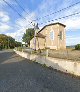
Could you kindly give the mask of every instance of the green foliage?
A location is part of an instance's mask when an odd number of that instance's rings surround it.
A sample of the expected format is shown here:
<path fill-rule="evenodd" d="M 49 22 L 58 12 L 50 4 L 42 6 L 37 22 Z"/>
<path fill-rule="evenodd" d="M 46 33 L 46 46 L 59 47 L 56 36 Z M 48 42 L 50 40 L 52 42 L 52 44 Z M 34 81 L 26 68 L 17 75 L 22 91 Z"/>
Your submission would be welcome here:
<path fill-rule="evenodd" d="M 15 41 L 15 47 L 21 47 L 21 42 L 19 42 Z"/>
<path fill-rule="evenodd" d="M 26 29 L 26 33 L 24 33 L 23 38 L 22 36 L 23 42 L 24 42 L 28 44 L 29 45 L 30 45 L 30 41 L 34 36 L 34 32 L 35 32 L 33 28 L 28 28 L 30 29 Z"/>
<path fill-rule="evenodd" d="M 10 49 L 11 48 L 12 49 L 16 46 L 21 46 L 21 43 L 20 42 L 16 42 L 15 39 L 9 36 L 2 34 L 0 34 L 0 50 L 3 49 Z"/>
<path fill-rule="evenodd" d="M 80 44 L 77 44 L 75 47 L 76 50 L 80 50 Z"/>
<path fill-rule="evenodd" d="M 4 49 L 3 48 L 3 47 L 0 43 L 0 50 Z"/>
<path fill-rule="evenodd" d="M 42 64 L 42 66 L 47 67 L 47 65 L 46 64 Z"/>
<path fill-rule="evenodd" d="M 22 51 L 22 47 L 18 47 L 17 49 L 18 51 Z"/>
<path fill-rule="evenodd" d="M 13 37 L 8 36 L 7 40 L 8 42 L 7 41 L 8 47 L 8 48 L 12 48 L 11 49 L 15 47 L 15 39 L 11 38 Z"/>

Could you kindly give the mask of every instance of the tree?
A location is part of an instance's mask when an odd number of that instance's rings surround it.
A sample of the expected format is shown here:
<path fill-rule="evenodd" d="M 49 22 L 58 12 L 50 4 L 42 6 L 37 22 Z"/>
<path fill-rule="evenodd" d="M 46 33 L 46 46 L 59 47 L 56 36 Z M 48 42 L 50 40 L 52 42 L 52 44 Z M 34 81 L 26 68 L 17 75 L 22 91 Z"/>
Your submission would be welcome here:
<path fill-rule="evenodd" d="M 80 44 L 77 44 L 75 47 L 76 50 L 80 50 Z"/>
<path fill-rule="evenodd" d="M 20 42 L 15 41 L 15 47 L 20 47 L 22 43 Z"/>
<path fill-rule="evenodd" d="M 22 36 L 23 42 L 24 42 L 28 44 L 30 47 L 30 41 L 34 36 L 34 32 L 36 31 L 32 28 L 28 28 L 27 30 L 26 28 L 26 33 L 24 33 L 23 38 Z"/>
<path fill-rule="evenodd" d="M 15 39 L 9 36 L 2 34 L 0 34 L 0 49 L 4 49 L 5 47 L 5 49 L 10 48 L 14 48 L 16 45 Z"/>
<path fill-rule="evenodd" d="M 14 48 L 15 46 L 15 39 L 9 36 L 8 35 L 7 40 L 8 48 Z"/>
<path fill-rule="evenodd" d="M 0 34 L 0 46 L 1 48 L 5 48 L 6 45 L 7 47 L 7 36 L 3 34 Z"/>

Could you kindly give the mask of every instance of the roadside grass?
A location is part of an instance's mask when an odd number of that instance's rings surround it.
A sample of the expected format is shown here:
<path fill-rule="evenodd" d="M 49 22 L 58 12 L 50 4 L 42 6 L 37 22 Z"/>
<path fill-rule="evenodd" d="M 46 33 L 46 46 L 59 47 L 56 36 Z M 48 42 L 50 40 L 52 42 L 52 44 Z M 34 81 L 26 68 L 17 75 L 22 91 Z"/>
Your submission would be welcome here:
<path fill-rule="evenodd" d="M 65 50 L 54 50 L 48 49 L 48 56 L 54 58 L 64 59 L 76 61 L 80 61 L 80 50 L 75 50 L 75 48 L 68 48 Z M 34 54 L 43 56 L 47 56 L 47 49 L 40 50 L 34 51 L 36 50 L 29 50 L 29 49 L 25 51 L 26 50 L 20 47 L 18 47 L 17 50 L 20 51 L 26 52 L 30 54 Z"/>
<path fill-rule="evenodd" d="M 64 50 L 49 50 L 49 57 L 57 58 L 70 60 L 79 61 L 80 61 L 80 51 L 79 50 L 71 49 L 68 49 Z"/>

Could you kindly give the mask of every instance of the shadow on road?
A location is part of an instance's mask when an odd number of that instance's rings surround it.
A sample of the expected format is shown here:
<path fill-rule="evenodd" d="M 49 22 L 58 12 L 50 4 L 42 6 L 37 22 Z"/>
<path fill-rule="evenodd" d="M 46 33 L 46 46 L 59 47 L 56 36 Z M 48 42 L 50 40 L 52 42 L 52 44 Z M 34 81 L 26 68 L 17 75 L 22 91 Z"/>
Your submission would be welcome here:
<path fill-rule="evenodd" d="M 14 52 L 4 52 L 0 53 L 0 63 L 5 62 L 3 61 L 7 60 L 14 55 Z"/>

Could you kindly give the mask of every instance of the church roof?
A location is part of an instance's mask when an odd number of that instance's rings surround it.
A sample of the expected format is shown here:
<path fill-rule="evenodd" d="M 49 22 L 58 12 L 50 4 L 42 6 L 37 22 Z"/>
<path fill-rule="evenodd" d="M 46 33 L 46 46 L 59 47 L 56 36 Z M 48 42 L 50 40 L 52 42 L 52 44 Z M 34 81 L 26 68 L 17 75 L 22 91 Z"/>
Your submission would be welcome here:
<path fill-rule="evenodd" d="M 58 23 L 52 23 L 44 26 L 38 33 L 42 31 L 42 30 L 48 26 L 54 25 L 58 24 L 64 26 L 65 27 L 67 26 L 61 23 L 57 22 Z"/>
<path fill-rule="evenodd" d="M 44 34 L 38 33 L 37 33 L 36 37 L 45 38 L 47 36 L 42 35 Z"/>

